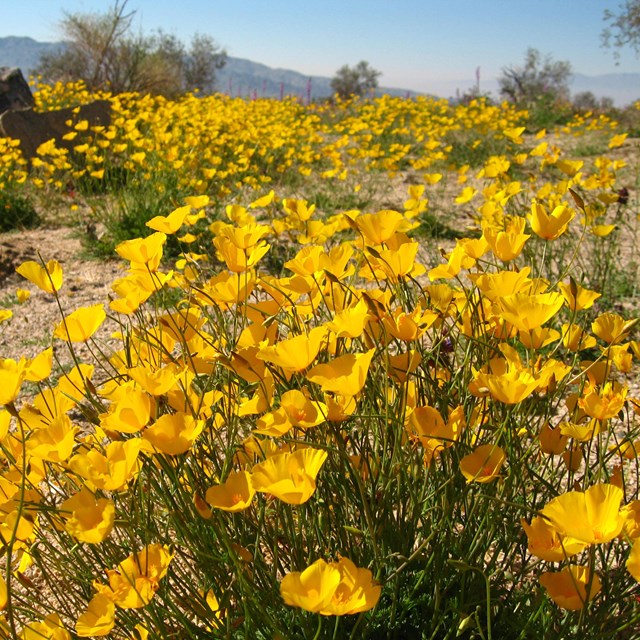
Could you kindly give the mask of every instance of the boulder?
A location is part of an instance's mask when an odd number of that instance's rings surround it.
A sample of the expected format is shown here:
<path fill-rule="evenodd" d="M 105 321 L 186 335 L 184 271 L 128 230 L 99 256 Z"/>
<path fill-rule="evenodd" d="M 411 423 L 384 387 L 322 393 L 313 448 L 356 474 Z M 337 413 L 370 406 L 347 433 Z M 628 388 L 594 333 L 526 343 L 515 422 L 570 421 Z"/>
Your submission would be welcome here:
<path fill-rule="evenodd" d="M 99 125 L 109 126 L 111 118 L 111 103 L 106 100 L 98 100 L 78 108 L 69 108 L 44 112 L 36 112 L 31 109 L 14 110 L 3 113 L 0 117 L 0 135 L 19 140 L 22 153 L 25 158 L 30 159 L 37 155 L 37 150 L 40 145 L 52 139 L 56 140 L 56 146 L 70 150 L 79 143 L 77 138 L 70 141 L 63 140 L 63 136 L 72 129 L 66 123 L 70 120 L 76 122 L 87 119 L 90 127 Z"/>
<path fill-rule="evenodd" d="M 29 86 L 24 78 L 20 68 L 0 67 L 0 114 L 10 110 L 15 110 L 31 108 L 34 106 L 34 99 Z"/>

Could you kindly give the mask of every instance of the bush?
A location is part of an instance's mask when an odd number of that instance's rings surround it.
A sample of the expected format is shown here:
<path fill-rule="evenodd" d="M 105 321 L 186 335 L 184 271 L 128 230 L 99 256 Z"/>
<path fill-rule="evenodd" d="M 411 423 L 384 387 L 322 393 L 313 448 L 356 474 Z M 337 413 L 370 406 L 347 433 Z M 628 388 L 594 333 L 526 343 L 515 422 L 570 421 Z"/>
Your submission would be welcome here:
<path fill-rule="evenodd" d="M 28 198 L 20 193 L 9 190 L 4 190 L 0 192 L 0 231 L 4 232 L 24 229 L 36 227 L 40 224 L 40 217 L 32 204 Z"/>

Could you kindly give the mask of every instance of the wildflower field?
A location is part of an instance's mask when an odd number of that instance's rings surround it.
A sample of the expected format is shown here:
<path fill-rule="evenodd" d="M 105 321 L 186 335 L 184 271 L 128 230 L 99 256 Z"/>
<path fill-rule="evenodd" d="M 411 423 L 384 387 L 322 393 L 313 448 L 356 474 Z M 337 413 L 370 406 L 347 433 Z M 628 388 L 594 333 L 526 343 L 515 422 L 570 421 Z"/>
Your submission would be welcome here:
<path fill-rule="evenodd" d="M 444 100 L 383 98 L 327 104 L 190 95 L 176 100 L 128 94 L 94 96 L 77 85 L 38 88 L 37 109 L 75 106 L 101 96 L 112 101 L 112 123 L 106 128 L 71 119 L 64 146 L 46 142 L 28 163 L 15 141 L 0 137 L 0 206 L 3 230 L 36 224 L 53 210 L 85 232 L 87 250 L 123 265 L 107 300 L 77 308 L 65 293 L 65 272 L 49 248 L 16 268 L 22 284 L 0 312 L 3 327 L 11 326 L 14 310 L 46 298 L 60 313 L 37 355 L 0 359 L 0 534 L 3 544 L 0 638 L 70 638 L 433 639 L 640 638 L 640 411 L 637 248 L 640 207 L 640 102 L 620 120 L 605 114 L 576 113 L 551 130 L 533 130 L 524 111 L 480 101 L 454 107 Z"/>

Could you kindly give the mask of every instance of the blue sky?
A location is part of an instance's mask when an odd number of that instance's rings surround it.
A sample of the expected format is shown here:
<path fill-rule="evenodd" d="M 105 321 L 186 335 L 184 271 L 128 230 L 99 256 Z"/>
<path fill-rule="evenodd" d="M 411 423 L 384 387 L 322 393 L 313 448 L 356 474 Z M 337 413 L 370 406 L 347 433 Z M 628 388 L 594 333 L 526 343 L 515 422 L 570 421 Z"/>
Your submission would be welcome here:
<path fill-rule="evenodd" d="M 135 26 L 146 33 L 161 28 L 186 41 L 196 32 L 210 34 L 232 55 L 276 67 L 291 69 L 310 75 L 332 76 L 342 64 L 354 64 L 363 59 L 382 72 L 381 85 L 444 94 L 473 80 L 476 68 L 480 67 L 481 85 L 499 76 L 502 67 L 522 62 L 527 47 L 531 46 L 557 59 L 570 61 L 575 72 L 591 75 L 640 71 L 640 60 L 631 49 L 624 51 L 617 67 L 612 53 L 599 46 L 604 9 L 617 10 L 620 0 L 182 0 L 129 0 L 127 8 L 136 11 Z M 0 35 L 29 36 L 41 41 L 55 41 L 61 39 L 57 27 L 63 12 L 103 12 L 113 4 L 107 0 L 21 0 L 3 8 Z"/>

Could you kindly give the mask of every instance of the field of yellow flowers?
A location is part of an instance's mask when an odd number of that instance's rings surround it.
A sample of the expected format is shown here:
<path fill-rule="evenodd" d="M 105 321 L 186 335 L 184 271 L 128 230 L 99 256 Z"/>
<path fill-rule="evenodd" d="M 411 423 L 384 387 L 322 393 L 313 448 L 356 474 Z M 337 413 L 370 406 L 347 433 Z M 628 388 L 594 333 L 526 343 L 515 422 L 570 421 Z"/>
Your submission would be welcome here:
<path fill-rule="evenodd" d="M 20 263 L 15 306 L 45 295 L 60 311 L 47 346 L 34 357 L 0 359 L 0 534 L 3 544 L 0 638 L 67 638 L 438 639 L 640 638 L 640 400 L 637 395 L 637 253 L 640 169 L 638 134 L 607 115 L 579 114 L 555 131 L 529 131 L 525 111 L 479 101 L 453 107 L 443 100 L 388 98 L 329 104 L 187 96 L 174 101 L 137 95 L 108 96 L 114 112 L 108 128 L 70 120 L 67 149 L 47 142 L 28 164 L 15 141 L 0 138 L 2 203 L 7 216 L 50 205 L 103 232 L 89 239 L 99 253 L 115 252 L 124 265 L 107 301 L 77 308 L 65 292 L 65 271 L 51 255 Z M 72 106 L 96 98 L 77 86 L 39 87 L 38 109 Z M 0 318 L 11 324 L 11 303 Z"/>

